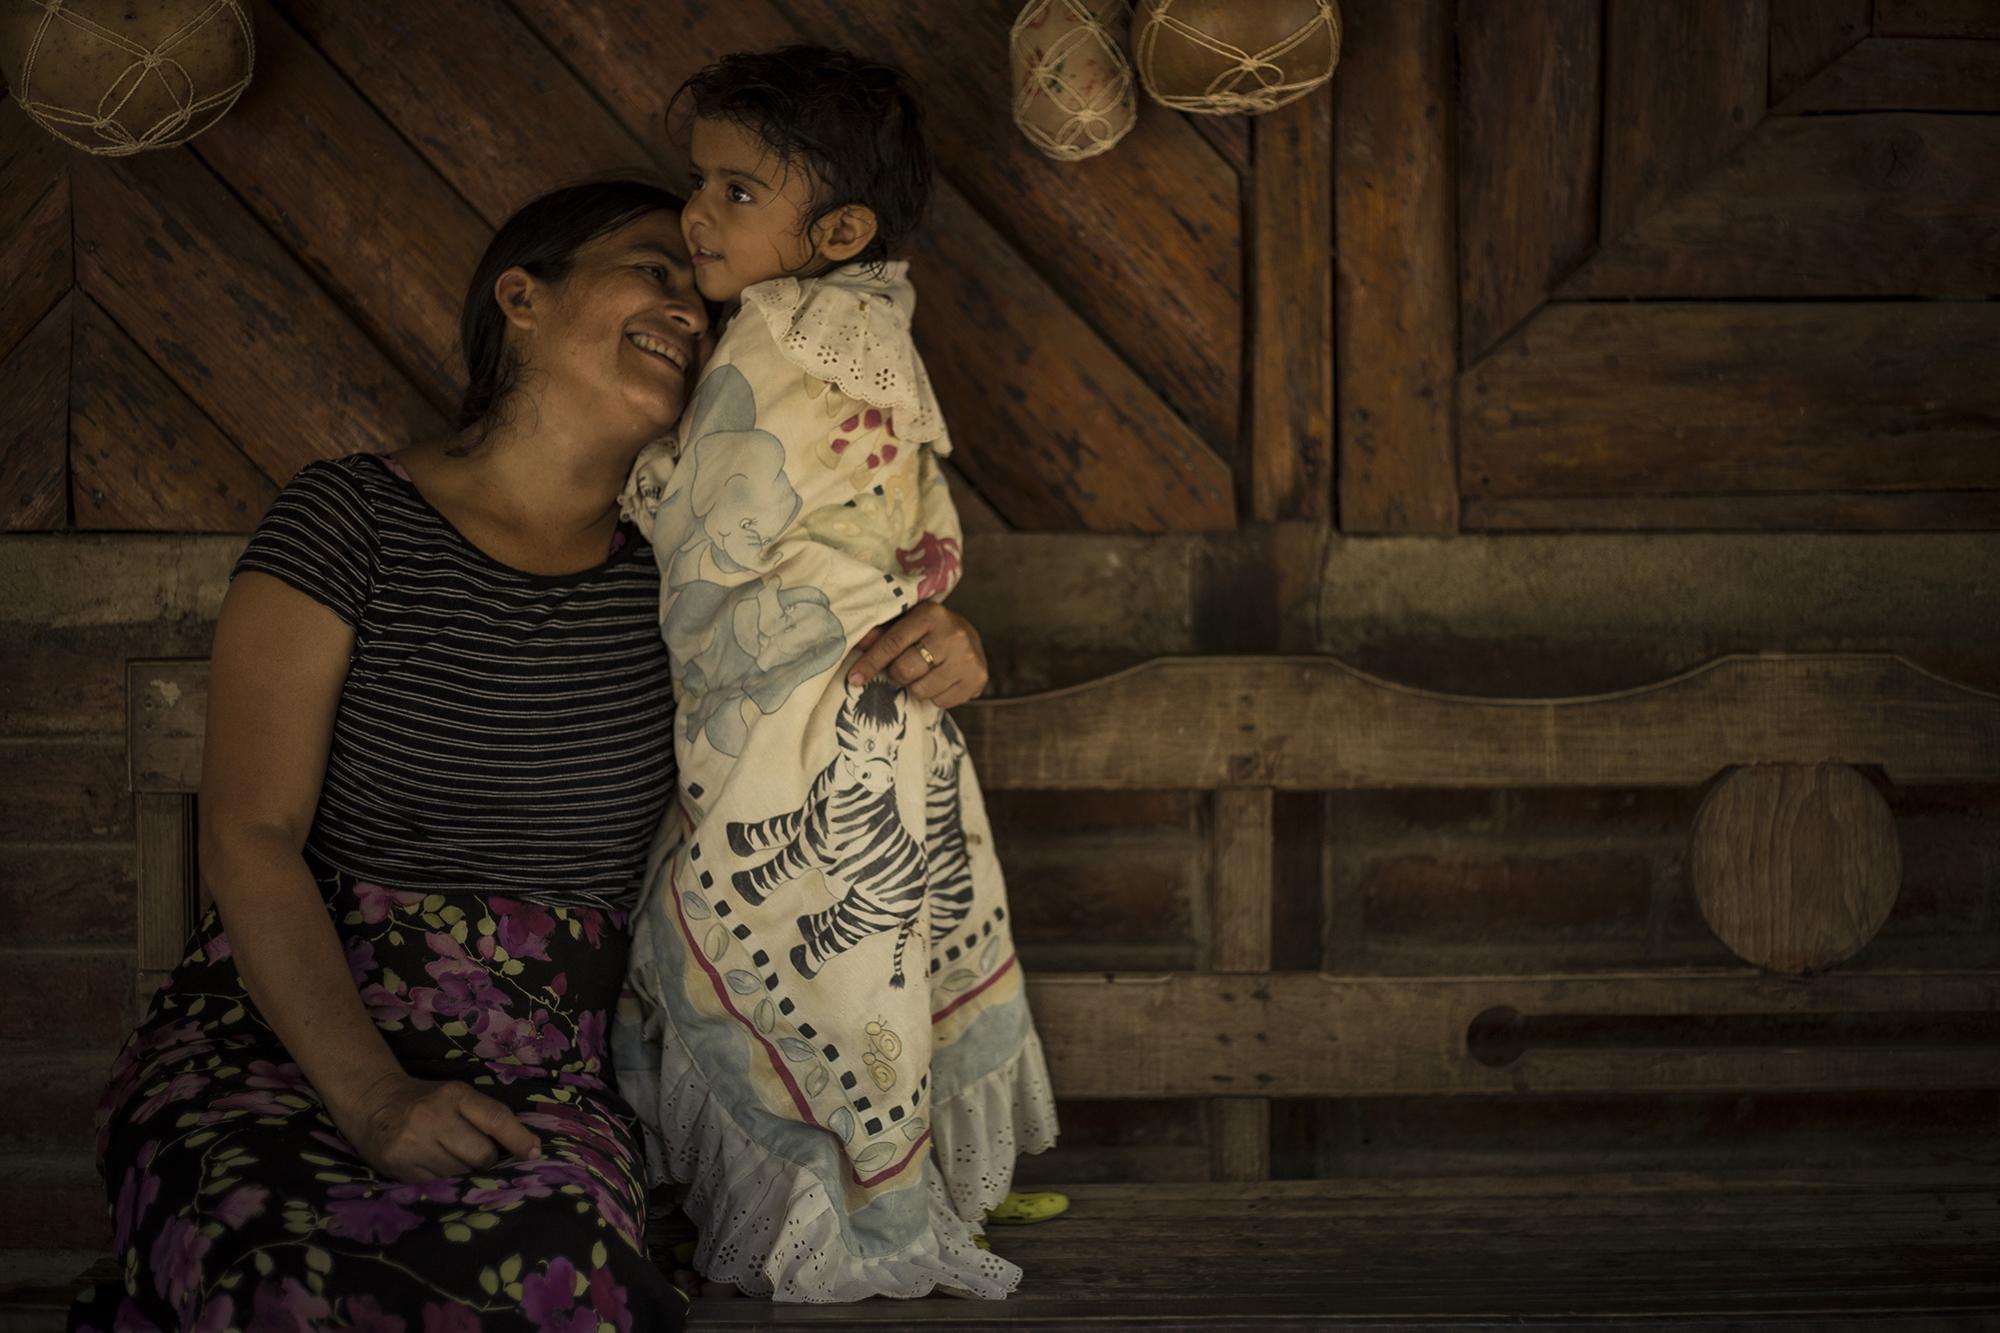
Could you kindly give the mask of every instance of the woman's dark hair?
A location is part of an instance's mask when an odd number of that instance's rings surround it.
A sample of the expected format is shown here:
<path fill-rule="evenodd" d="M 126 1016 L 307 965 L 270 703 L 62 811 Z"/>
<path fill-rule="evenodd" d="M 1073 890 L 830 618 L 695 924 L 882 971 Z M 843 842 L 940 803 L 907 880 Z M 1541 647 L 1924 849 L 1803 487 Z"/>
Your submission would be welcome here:
<path fill-rule="evenodd" d="M 838 49 L 795 44 L 766 52 L 731 54 L 691 75 L 676 91 L 666 111 L 671 134 L 680 117 L 728 121 L 764 141 L 788 168 L 804 168 L 812 187 L 812 205 L 801 233 L 808 235 L 820 221 L 848 204 L 863 204 L 876 214 L 877 234 L 853 262 L 878 264 L 888 259 L 919 224 L 931 190 L 932 168 L 919 107 L 900 69 Z"/>
<path fill-rule="evenodd" d="M 468 379 L 456 422 L 461 430 L 484 421 L 515 387 L 518 364 L 505 348 L 506 321 L 493 296 L 499 275 L 517 266 L 539 280 L 554 283 L 567 278 L 578 251 L 594 240 L 654 211 L 679 212 L 686 204 L 681 197 L 657 185 L 631 180 L 609 180 L 572 185 L 544 194 L 515 212 L 497 231 L 479 263 L 469 285 L 461 312 L 460 339 Z"/>

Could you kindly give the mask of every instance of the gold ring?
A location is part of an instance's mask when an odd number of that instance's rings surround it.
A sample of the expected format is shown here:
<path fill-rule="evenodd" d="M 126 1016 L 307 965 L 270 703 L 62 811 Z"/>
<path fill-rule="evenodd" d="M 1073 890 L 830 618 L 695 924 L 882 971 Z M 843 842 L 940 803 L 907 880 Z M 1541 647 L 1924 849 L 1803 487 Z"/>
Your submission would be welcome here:
<path fill-rule="evenodd" d="M 915 650 L 923 659 L 928 666 L 935 668 L 938 664 L 938 659 L 920 642 L 915 646 Z"/>

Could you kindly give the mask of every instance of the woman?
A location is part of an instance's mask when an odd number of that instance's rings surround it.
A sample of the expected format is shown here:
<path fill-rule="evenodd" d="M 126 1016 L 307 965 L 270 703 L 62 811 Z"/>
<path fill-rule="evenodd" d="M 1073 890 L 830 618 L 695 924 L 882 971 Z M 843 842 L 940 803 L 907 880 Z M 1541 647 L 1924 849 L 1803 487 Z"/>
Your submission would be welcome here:
<path fill-rule="evenodd" d="M 680 200 L 652 186 L 616 181 L 554 192 L 503 225 L 474 276 L 461 325 L 470 378 L 457 437 L 309 466 L 282 493 L 241 559 L 216 630 L 200 808 L 202 871 L 216 904 L 119 1059 L 103 1103 L 99 1150 L 125 1282 L 78 1303 L 72 1326 L 112 1329 L 348 1326 L 387 1330 L 676 1325 L 686 1303 L 645 1257 L 642 1148 L 610 1072 L 605 1033 L 625 969 L 628 918 L 649 844 L 673 793 L 673 722 L 653 560 L 619 523 L 617 497 L 638 450 L 677 419 L 709 331 L 678 227 Z M 863 662 L 948 705 L 976 695 L 986 678 L 976 634 L 940 607 L 926 606 L 889 628 Z"/>

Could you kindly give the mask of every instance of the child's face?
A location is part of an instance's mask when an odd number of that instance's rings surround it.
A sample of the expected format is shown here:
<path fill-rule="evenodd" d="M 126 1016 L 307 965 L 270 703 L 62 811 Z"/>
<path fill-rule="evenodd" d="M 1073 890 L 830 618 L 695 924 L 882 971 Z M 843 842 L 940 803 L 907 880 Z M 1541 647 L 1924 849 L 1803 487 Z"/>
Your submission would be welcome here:
<path fill-rule="evenodd" d="M 812 185 L 803 168 L 783 162 L 758 136 L 728 121 L 704 118 L 694 121 L 690 150 L 694 169 L 693 192 L 682 217 L 683 232 L 695 266 L 696 282 L 703 296 L 713 302 L 734 302 L 749 285 L 804 270 L 819 255 L 803 224 L 812 203 Z"/>

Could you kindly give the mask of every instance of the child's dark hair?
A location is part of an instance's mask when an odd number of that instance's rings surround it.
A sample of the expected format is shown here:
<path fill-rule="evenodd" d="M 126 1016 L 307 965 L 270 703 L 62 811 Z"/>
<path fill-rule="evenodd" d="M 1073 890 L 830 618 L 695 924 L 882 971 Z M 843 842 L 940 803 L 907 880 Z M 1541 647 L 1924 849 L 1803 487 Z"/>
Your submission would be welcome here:
<path fill-rule="evenodd" d="M 843 50 L 809 45 L 794 45 L 763 52 L 731 54 L 691 75 L 675 92 L 666 115 L 671 129 L 679 116 L 727 121 L 762 139 L 788 167 L 804 168 L 812 185 L 812 203 L 804 233 L 845 205 L 863 204 L 875 213 L 876 237 L 852 262 L 881 264 L 917 229 L 931 191 L 932 169 L 919 108 L 900 69 Z"/>
<path fill-rule="evenodd" d="M 512 393 L 519 367 L 505 347 L 506 320 L 495 301 L 494 288 L 501 273 L 518 266 L 537 279 L 557 284 L 568 277 L 579 250 L 596 239 L 654 211 L 681 212 L 685 201 L 660 186 L 633 180 L 600 180 L 560 188 L 538 197 L 513 214 L 494 235 L 472 277 L 461 311 L 460 338 L 468 379 L 456 422 L 460 430 L 482 423 Z"/>

